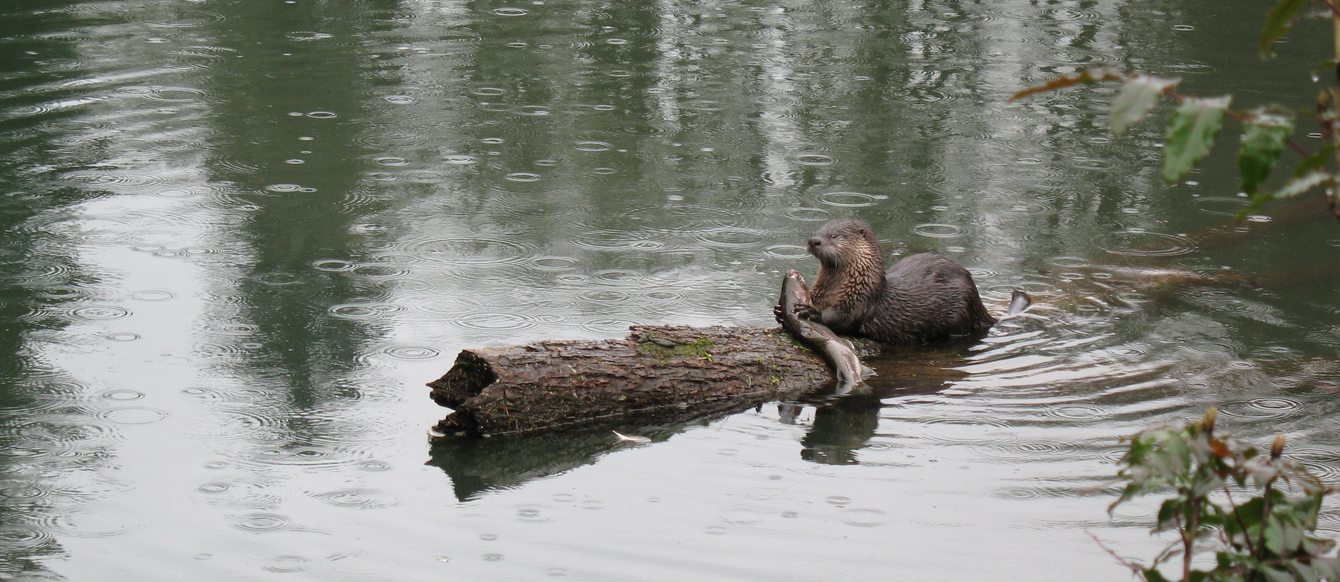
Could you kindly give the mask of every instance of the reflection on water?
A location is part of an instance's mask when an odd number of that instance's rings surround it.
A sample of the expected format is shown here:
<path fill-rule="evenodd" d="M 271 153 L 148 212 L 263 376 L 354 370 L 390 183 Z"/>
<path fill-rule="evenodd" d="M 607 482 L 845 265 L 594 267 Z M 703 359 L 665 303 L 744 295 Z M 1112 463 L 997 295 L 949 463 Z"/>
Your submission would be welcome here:
<path fill-rule="evenodd" d="M 1315 92 L 1304 73 L 1254 58 L 1256 4 L 1229 1 L 1210 13 L 1149 1 L 960 4 L 444 2 L 76 2 L 13 0 L 0 7 L 0 238 L 0 575 L 31 578 L 118 579 L 302 577 L 316 579 L 527 579 L 552 575 L 586 580 L 802 578 L 1037 579 L 1041 563 L 1059 579 L 1122 579 L 1126 573 L 1083 533 L 1090 530 L 1130 556 L 1153 555 L 1148 507 L 1105 513 L 1120 437 L 1155 422 L 1193 418 L 1214 403 L 1229 429 L 1256 441 L 1285 432 L 1301 461 L 1334 482 L 1340 309 L 1334 305 L 1336 228 L 1299 205 L 1228 224 L 1241 204 L 1226 154 L 1186 182 L 1164 187 L 1157 176 L 1160 128 L 1145 125 L 1120 141 L 1105 137 L 1100 88 L 1006 104 L 1015 89 L 1088 66 L 1135 67 L 1184 78 L 1184 89 L 1255 104 L 1282 91 Z M 886 353 L 869 391 L 835 398 L 818 393 L 670 426 L 627 428 L 653 443 L 632 447 L 607 432 L 427 445 L 426 428 L 443 415 L 423 389 L 464 347 L 621 336 L 631 324 L 770 325 L 777 280 L 787 268 L 814 269 L 802 243 L 825 220 L 848 215 L 871 221 L 892 256 L 935 249 L 967 265 L 994 306 L 1020 286 L 1040 302 L 974 345 Z M 1283 64 L 1321 60 L 1320 32 L 1304 26 L 1279 46 Z M 1326 512 L 1321 528 L 1340 531 L 1340 512 Z"/>

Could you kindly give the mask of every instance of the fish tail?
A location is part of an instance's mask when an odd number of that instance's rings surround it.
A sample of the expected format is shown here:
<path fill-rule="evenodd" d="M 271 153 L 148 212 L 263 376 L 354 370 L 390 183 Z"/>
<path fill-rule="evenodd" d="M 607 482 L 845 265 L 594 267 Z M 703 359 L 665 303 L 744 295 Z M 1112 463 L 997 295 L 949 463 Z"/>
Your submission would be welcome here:
<path fill-rule="evenodd" d="M 1031 298 L 1025 291 L 1016 288 L 1012 291 L 1011 300 L 1007 311 L 1006 316 L 1013 316 L 1023 312 L 1033 303 Z"/>

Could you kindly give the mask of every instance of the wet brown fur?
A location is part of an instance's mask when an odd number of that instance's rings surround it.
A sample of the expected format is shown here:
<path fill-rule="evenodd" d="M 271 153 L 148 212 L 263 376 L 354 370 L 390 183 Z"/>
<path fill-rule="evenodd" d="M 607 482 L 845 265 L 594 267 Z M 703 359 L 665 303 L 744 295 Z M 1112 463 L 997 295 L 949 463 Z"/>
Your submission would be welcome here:
<path fill-rule="evenodd" d="M 926 253 L 906 257 L 886 270 L 882 253 L 868 224 L 858 220 L 844 219 L 827 223 L 809 242 L 809 250 L 820 262 L 819 273 L 810 291 L 812 310 L 803 310 L 802 316 L 818 321 L 839 333 L 862 336 L 886 343 L 897 344 L 936 342 L 966 336 L 980 336 L 997 322 L 986 310 L 970 273 L 960 265 L 938 254 Z"/>

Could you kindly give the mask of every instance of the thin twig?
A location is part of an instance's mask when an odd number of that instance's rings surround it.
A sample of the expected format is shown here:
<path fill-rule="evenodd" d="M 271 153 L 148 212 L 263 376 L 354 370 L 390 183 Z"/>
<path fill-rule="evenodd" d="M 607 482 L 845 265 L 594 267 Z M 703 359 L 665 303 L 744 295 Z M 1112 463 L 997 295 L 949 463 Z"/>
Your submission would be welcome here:
<path fill-rule="evenodd" d="M 1190 578 L 1192 555 L 1194 548 L 1194 542 L 1195 530 L 1197 526 L 1194 519 L 1190 519 L 1187 527 L 1183 527 L 1180 516 L 1177 521 L 1182 534 L 1183 550 L 1183 559 L 1182 578 L 1183 582 L 1188 582 Z M 1188 528 L 1192 530 L 1189 538 L 1188 536 Z"/>
<path fill-rule="evenodd" d="M 1232 513 L 1242 531 L 1242 535 L 1248 547 L 1249 551 L 1252 555 L 1257 555 L 1255 547 L 1240 514 L 1238 512 L 1238 507 L 1232 497 L 1227 482 L 1223 487 L 1224 492 L 1232 509 Z M 1230 535 L 1229 542 L 1231 543 L 1232 540 Z"/>
<path fill-rule="evenodd" d="M 1163 550 L 1157 555 L 1153 561 L 1155 567 L 1181 552 L 1182 539 L 1179 535 L 1177 538 L 1169 542 Z"/>
<path fill-rule="evenodd" d="M 1340 18 L 1340 8 L 1337 8 L 1337 5 L 1331 0 L 1323 0 L 1324 4 L 1328 7 L 1335 17 Z"/>
<path fill-rule="evenodd" d="M 1119 563 L 1131 570 L 1135 575 L 1141 575 L 1144 570 L 1139 564 L 1131 560 L 1126 559 L 1117 554 L 1113 549 L 1109 547 L 1091 531 L 1085 530 L 1086 535 L 1093 539 L 1098 546 L 1111 556 Z"/>
<path fill-rule="evenodd" d="M 1262 521 L 1260 531 L 1261 536 L 1259 542 L 1261 547 L 1267 547 L 1265 538 L 1270 516 L 1272 511 L 1271 502 L 1271 496 L 1274 483 L 1278 474 L 1277 474 L 1266 481 L 1261 496 L 1263 500 L 1262 511 Z"/>

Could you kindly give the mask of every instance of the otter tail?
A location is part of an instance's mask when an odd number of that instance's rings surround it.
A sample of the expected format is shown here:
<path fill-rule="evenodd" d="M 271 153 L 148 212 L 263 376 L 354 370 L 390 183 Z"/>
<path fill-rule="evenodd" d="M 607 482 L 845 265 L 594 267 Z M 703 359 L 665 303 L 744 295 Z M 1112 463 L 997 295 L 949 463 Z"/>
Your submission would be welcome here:
<path fill-rule="evenodd" d="M 1012 292 L 1011 300 L 1007 311 L 1004 317 L 1013 317 L 1025 311 L 1032 303 L 1031 297 L 1024 291 L 1016 288 Z"/>

